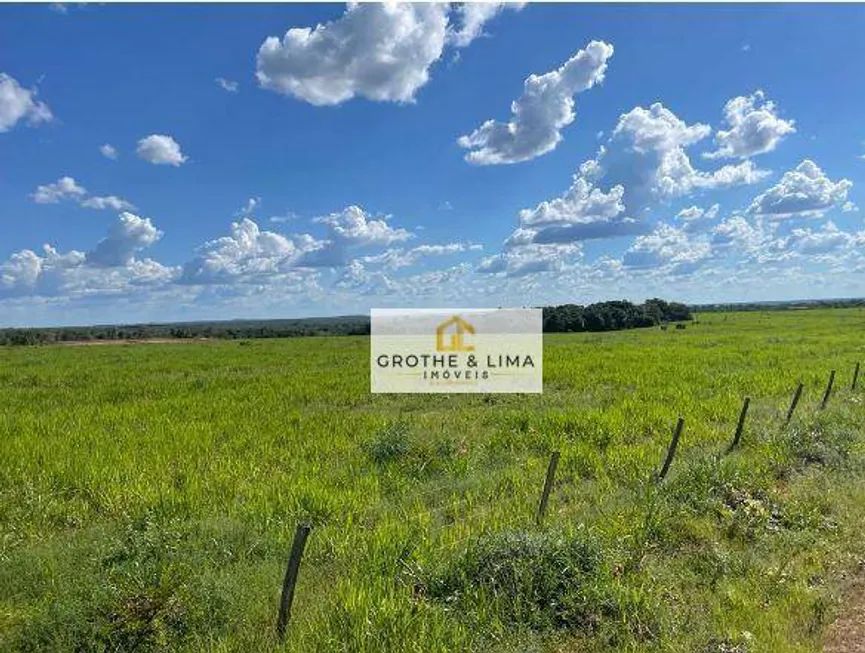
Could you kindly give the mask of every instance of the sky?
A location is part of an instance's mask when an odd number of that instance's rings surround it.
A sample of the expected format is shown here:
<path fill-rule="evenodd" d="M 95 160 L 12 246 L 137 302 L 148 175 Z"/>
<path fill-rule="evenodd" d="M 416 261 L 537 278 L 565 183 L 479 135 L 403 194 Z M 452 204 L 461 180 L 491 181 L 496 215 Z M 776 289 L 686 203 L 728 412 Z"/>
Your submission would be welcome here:
<path fill-rule="evenodd" d="M 697 303 L 865 296 L 865 126 L 862 121 L 865 7 L 858 5 L 351 4 L 159 5 L 108 4 L 0 5 L 0 327 L 342 315 L 386 307 L 514 307 L 655 297 Z"/>

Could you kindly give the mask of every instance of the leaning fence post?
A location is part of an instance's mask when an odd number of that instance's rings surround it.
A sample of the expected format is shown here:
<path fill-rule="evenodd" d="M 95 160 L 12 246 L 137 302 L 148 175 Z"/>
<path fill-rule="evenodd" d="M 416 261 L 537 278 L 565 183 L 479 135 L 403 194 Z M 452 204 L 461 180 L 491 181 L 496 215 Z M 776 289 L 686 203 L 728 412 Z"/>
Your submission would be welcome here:
<path fill-rule="evenodd" d="M 305 546 L 311 527 L 305 524 L 301 524 L 297 526 L 284 581 L 277 624 L 277 632 L 280 642 L 284 640 L 292 606 L 299 569 Z"/>
<path fill-rule="evenodd" d="M 852 381 L 851 386 L 851 390 L 856 390 L 857 383 L 860 369 L 860 362 L 856 362 Z"/>
<path fill-rule="evenodd" d="M 554 480 L 557 466 L 560 455 L 560 451 L 553 451 L 548 467 L 542 494 L 539 506 L 536 520 L 538 525 L 540 525 L 545 515 L 548 501 Z"/>
<path fill-rule="evenodd" d="M 828 402 L 831 392 L 836 372 L 835 370 L 831 370 L 827 386 L 822 399 L 820 407 L 821 409 L 825 408 Z"/>
<path fill-rule="evenodd" d="M 658 475 L 657 480 L 660 481 L 664 479 L 674 458 L 684 423 L 684 417 L 679 417 L 666 457 L 661 470 Z"/>
<path fill-rule="evenodd" d="M 744 401 L 733 440 L 728 450 L 731 451 L 739 444 L 743 430 L 750 402 L 750 398 L 746 397 Z"/>
<path fill-rule="evenodd" d="M 803 389 L 803 384 L 801 381 L 798 385 L 793 397 L 789 408 L 786 417 L 785 424 L 789 424 L 802 393 Z"/>

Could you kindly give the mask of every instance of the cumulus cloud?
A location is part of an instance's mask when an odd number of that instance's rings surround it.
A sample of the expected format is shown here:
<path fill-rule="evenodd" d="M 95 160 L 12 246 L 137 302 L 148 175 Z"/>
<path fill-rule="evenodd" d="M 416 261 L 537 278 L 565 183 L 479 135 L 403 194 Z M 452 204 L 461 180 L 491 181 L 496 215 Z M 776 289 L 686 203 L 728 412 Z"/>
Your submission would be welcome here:
<path fill-rule="evenodd" d="M 116 160 L 119 155 L 117 149 L 113 146 L 109 144 L 103 144 L 99 149 L 100 153 L 105 157 L 112 160 Z"/>
<path fill-rule="evenodd" d="M 238 82 L 221 77 L 217 77 L 215 81 L 218 86 L 227 92 L 232 93 L 237 93 L 239 89 L 239 85 Z"/>
<path fill-rule="evenodd" d="M 183 267 L 181 282 L 198 284 L 227 283 L 235 281 L 249 281 L 286 272 L 297 264 L 301 256 L 324 245 L 308 237 L 296 241 L 274 232 L 264 231 L 251 219 L 245 217 L 239 221 L 231 224 L 231 234 L 205 243 L 199 248 L 197 256 Z"/>
<path fill-rule="evenodd" d="M 842 208 L 847 202 L 848 193 L 852 186 L 852 182 L 846 179 L 835 182 L 829 179 L 813 161 L 805 159 L 796 168 L 785 173 L 777 184 L 755 198 L 747 211 L 752 214 L 765 216 L 771 219 L 804 218 L 821 218 L 832 208 Z"/>
<path fill-rule="evenodd" d="M 36 100 L 36 91 L 32 89 L 26 89 L 21 86 L 16 79 L 5 73 L 0 72 L 0 134 L 9 131 L 21 121 L 25 121 L 28 125 L 35 126 L 52 120 L 53 116 L 48 106 L 43 102 Z"/>
<path fill-rule="evenodd" d="M 721 206 L 717 203 L 706 209 L 695 206 L 688 207 L 678 212 L 675 218 L 682 226 L 685 231 L 691 233 L 705 231 L 718 215 Z"/>
<path fill-rule="evenodd" d="M 561 130 L 572 123 L 576 117 L 574 95 L 589 89 L 603 81 L 608 59 L 614 54 L 613 46 L 602 41 L 592 41 L 556 70 L 540 75 L 532 74 L 525 81 L 522 95 L 511 104 L 512 119 L 505 123 L 488 120 L 471 133 L 458 139 L 458 144 L 469 151 L 465 158 L 470 163 L 481 165 L 508 164 L 530 160 L 553 150 L 562 140 Z"/>
<path fill-rule="evenodd" d="M 561 197 L 542 202 L 533 209 L 525 209 L 519 212 L 520 226 L 526 228 L 566 224 L 578 224 L 602 221 L 607 222 L 619 216 L 625 209 L 623 202 L 624 189 L 620 184 L 614 187 L 606 194 L 584 178 L 577 175 L 571 188 Z"/>
<path fill-rule="evenodd" d="M 653 268 L 672 265 L 671 273 L 676 274 L 692 271 L 711 254 L 711 246 L 707 240 L 691 240 L 684 229 L 678 229 L 666 223 L 661 223 L 651 233 L 637 237 L 623 257 L 623 265 L 628 268 Z"/>
<path fill-rule="evenodd" d="M 729 129 L 718 131 L 715 135 L 715 142 L 719 149 L 702 155 L 708 159 L 731 157 L 746 158 L 774 150 L 784 137 L 796 132 L 794 120 L 785 120 L 779 117 L 774 102 L 767 100 L 763 91 L 758 89 L 753 95 L 736 97 L 728 101 L 724 108 L 724 116 Z"/>
<path fill-rule="evenodd" d="M 149 221 L 124 212 L 108 233 L 89 253 L 73 250 L 62 254 L 49 244 L 44 245 L 40 254 L 28 249 L 14 253 L 5 261 L 0 263 L 0 298 L 24 296 L 61 296 L 73 298 L 86 295 L 115 294 L 128 292 L 136 287 L 168 284 L 176 277 L 177 269 L 165 266 L 151 259 L 138 259 L 136 255 L 157 241 L 162 234 Z"/>
<path fill-rule="evenodd" d="M 653 227 L 646 214 L 653 209 L 680 197 L 759 181 L 770 173 L 756 168 L 751 161 L 725 165 L 710 171 L 697 169 L 686 151 L 709 136 L 712 130 L 704 124 L 688 124 L 659 102 L 647 108 L 638 107 L 621 115 L 615 128 L 594 157 L 581 165 L 569 190 L 558 197 L 519 212 L 519 225 L 506 240 L 501 255 L 489 257 L 482 262 L 479 271 L 513 275 L 559 269 L 556 257 L 572 257 L 573 251 L 566 247 L 588 240 L 637 236 L 621 265 L 621 270 L 661 267 L 673 274 L 680 275 L 698 269 L 711 255 L 714 247 L 708 234 L 692 240 L 692 235 L 708 233 L 719 212 L 718 204 L 705 209 L 694 206 L 684 209 L 676 216 L 677 226 L 667 224 Z M 678 255 L 673 253 L 677 247 L 683 248 Z"/>
<path fill-rule="evenodd" d="M 412 237 L 410 233 L 404 229 L 394 228 L 387 223 L 386 218 L 374 219 L 361 208 L 353 204 L 340 212 L 317 218 L 315 222 L 327 225 L 333 240 L 348 246 L 359 247 L 375 245 L 389 245 L 396 242 L 408 240 Z"/>
<path fill-rule="evenodd" d="M 368 271 L 361 260 L 351 260 L 346 266 L 335 285 L 339 289 L 350 290 L 365 295 L 394 295 L 398 290 L 398 285 L 382 271 Z"/>
<path fill-rule="evenodd" d="M 111 195 L 112 196 L 96 196 L 90 197 L 81 201 L 80 205 L 87 208 L 100 209 L 110 209 L 116 211 L 122 211 L 135 210 L 135 206 L 119 197 Z"/>
<path fill-rule="evenodd" d="M 374 219 L 360 207 L 352 205 L 339 212 L 316 218 L 313 222 L 327 226 L 327 238 L 318 246 L 305 253 L 298 262 L 298 266 L 307 267 L 340 267 L 347 264 L 351 251 L 365 248 L 386 246 L 411 239 L 413 235 L 404 229 L 395 228 L 388 224 L 386 217 Z"/>
<path fill-rule="evenodd" d="M 107 196 L 96 196 L 88 197 L 87 191 L 73 177 L 65 176 L 53 183 L 39 186 L 32 195 L 34 202 L 41 204 L 55 204 L 63 200 L 73 200 L 83 207 L 97 209 L 110 209 L 118 211 L 135 210 L 135 206 L 123 199 L 113 195 Z"/>
<path fill-rule="evenodd" d="M 838 257 L 860 251 L 865 244 L 865 232 L 854 233 L 843 231 L 833 221 L 829 221 L 817 228 L 795 228 L 786 236 L 777 239 L 767 244 L 762 260 L 781 261 L 797 257 L 807 257 L 819 260 L 832 260 Z"/>
<path fill-rule="evenodd" d="M 86 256 L 87 262 L 97 266 L 105 267 L 128 266 L 133 262 L 136 253 L 152 245 L 161 238 L 163 234 L 152 223 L 149 218 L 143 218 L 127 212 L 120 214 L 118 221 L 113 224 L 107 236 L 101 240 Z"/>
<path fill-rule="evenodd" d="M 350 3 L 340 19 L 310 28 L 291 28 L 282 38 L 268 37 L 260 47 L 257 57 L 257 78 L 261 87 L 317 105 L 336 105 L 356 97 L 363 97 L 374 101 L 413 102 L 416 91 L 429 81 L 431 67 L 441 56 L 447 39 L 449 6 L 445 4 Z"/>
<path fill-rule="evenodd" d="M 760 221 L 752 221 L 742 214 L 735 214 L 720 223 L 711 230 L 711 237 L 710 241 L 714 250 L 721 254 L 731 252 L 747 255 L 756 255 L 769 236 L 769 232 L 766 226 Z"/>
<path fill-rule="evenodd" d="M 508 245 L 564 243 L 645 234 L 651 230 L 644 213 L 654 205 L 697 192 L 753 183 L 769 174 L 755 168 L 750 161 L 724 166 L 711 172 L 695 169 L 685 149 L 710 135 L 710 127 L 700 124 L 689 125 L 658 102 L 648 109 L 638 107 L 621 116 L 615 129 L 596 156 L 581 165 L 570 189 L 560 197 L 539 203 L 535 208 L 519 211 L 519 227 L 508 240 Z M 709 211 L 708 220 L 715 217 L 715 209 Z M 600 183 L 605 183 L 610 190 L 602 190 Z M 696 229 L 701 222 L 694 222 L 690 228 Z"/>
<path fill-rule="evenodd" d="M 578 243 L 551 245 L 530 244 L 506 249 L 497 255 L 484 258 L 477 267 L 476 271 L 483 274 L 495 274 L 508 277 L 523 277 L 529 275 L 546 272 L 560 272 L 580 260 L 582 256 L 582 246 Z"/>
<path fill-rule="evenodd" d="M 252 216 L 255 212 L 261 205 L 261 197 L 249 197 L 245 205 L 236 213 L 236 217 L 248 217 Z"/>
<path fill-rule="evenodd" d="M 634 219 L 624 216 L 625 206 L 623 202 L 624 188 L 620 185 L 615 186 L 606 194 L 583 177 L 577 175 L 571 187 L 565 194 L 552 200 L 542 202 L 532 209 L 525 209 L 519 212 L 519 226 L 505 243 L 511 247 L 534 243 L 542 244 L 574 242 L 642 233 L 645 228 Z"/>
<path fill-rule="evenodd" d="M 460 298 L 466 294 L 466 290 L 473 289 L 477 277 L 471 276 L 471 265 L 461 264 L 448 268 L 423 272 L 398 278 L 391 277 L 380 270 L 368 270 L 361 260 L 355 259 L 348 263 L 334 287 L 338 290 L 349 290 L 352 295 L 400 298 L 401 305 L 405 306 L 404 297 L 416 302 L 419 297 L 437 296 L 439 304 L 449 301 L 463 303 Z"/>
<path fill-rule="evenodd" d="M 471 42 L 484 34 L 483 28 L 487 22 L 499 14 L 505 9 L 520 10 L 526 5 L 521 2 L 487 2 L 483 3 L 477 2 L 466 2 L 457 6 L 456 10 L 459 20 L 459 26 L 451 29 L 447 40 L 456 47 L 461 48 L 468 46 Z"/>
<path fill-rule="evenodd" d="M 770 173 L 758 169 L 749 161 L 724 166 L 713 171 L 703 171 L 694 167 L 686 150 L 711 134 L 710 126 L 698 123 L 689 125 L 660 103 L 654 103 L 648 109 L 637 107 L 621 116 L 610 140 L 596 158 L 596 168 L 606 181 L 623 184 L 626 190 L 625 204 L 632 213 L 652 201 L 665 201 L 701 190 L 713 190 L 737 185 L 752 184 L 766 177 Z"/>
<path fill-rule="evenodd" d="M 248 216 L 260 201 L 252 197 L 240 214 L 242 219 L 231 224 L 230 235 L 207 242 L 198 248 L 196 257 L 183 267 L 181 282 L 187 284 L 275 283 L 282 279 L 296 280 L 318 268 L 344 268 L 352 259 L 365 262 L 356 258 L 357 252 L 384 247 L 410 239 L 413 235 L 406 230 L 390 226 L 387 216 L 374 219 L 360 207 L 352 205 L 341 211 L 317 218 L 313 222 L 324 226 L 327 234 L 322 238 L 304 233 L 289 236 L 262 229 Z M 406 260 L 416 261 L 425 256 L 443 255 L 463 249 L 474 249 L 473 244 L 455 244 L 419 246 L 410 250 L 394 250 L 377 255 L 369 254 L 364 260 L 381 265 L 403 266 Z"/>
<path fill-rule="evenodd" d="M 86 190 L 78 184 L 74 178 L 68 176 L 64 176 L 54 183 L 38 186 L 32 197 L 33 201 L 39 204 L 55 204 L 65 199 L 80 199 L 86 195 Z"/>
<path fill-rule="evenodd" d="M 482 245 L 473 243 L 456 242 L 444 244 L 425 244 L 409 249 L 389 249 L 380 254 L 361 257 L 362 262 L 370 264 L 377 264 L 389 269 L 398 269 L 414 265 L 424 258 L 448 256 L 459 253 L 482 250 Z"/>
<path fill-rule="evenodd" d="M 142 159 L 153 164 L 178 166 L 187 161 L 187 157 L 182 154 L 180 146 L 170 135 L 153 134 L 139 140 L 136 151 L 137 155 Z"/>

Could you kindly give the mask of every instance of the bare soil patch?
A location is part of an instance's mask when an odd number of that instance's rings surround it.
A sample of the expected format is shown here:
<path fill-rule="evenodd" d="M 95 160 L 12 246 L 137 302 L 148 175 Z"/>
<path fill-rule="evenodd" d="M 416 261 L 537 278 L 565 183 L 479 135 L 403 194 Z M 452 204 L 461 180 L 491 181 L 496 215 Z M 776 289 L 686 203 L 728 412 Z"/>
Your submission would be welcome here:
<path fill-rule="evenodd" d="M 865 653 L 865 573 L 860 573 L 845 593 L 845 602 L 842 614 L 828 629 L 824 647 L 824 653 Z"/>

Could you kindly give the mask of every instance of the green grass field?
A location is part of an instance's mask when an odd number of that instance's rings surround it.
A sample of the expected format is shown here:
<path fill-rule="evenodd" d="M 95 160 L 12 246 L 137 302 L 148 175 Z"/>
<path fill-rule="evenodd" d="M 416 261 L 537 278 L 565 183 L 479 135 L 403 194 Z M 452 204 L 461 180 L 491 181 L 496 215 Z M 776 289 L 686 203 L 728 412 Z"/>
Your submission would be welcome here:
<path fill-rule="evenodd" d="M 865 359 L 865 309 L 706 314 L 685 329 L 545 336 L 544 395 L 370 395 L 368 339 L 361 337 L 27 348 L 0 348 L 0 651 L 280 651 L 274 630 L 283 575 L 296 524 L 312 525 L 284 650 L 365 652 L 696 651 L 701 652 L 818 651 L 825 623 L 836 613 L 842 578 L 865 559 L 865 390 L 850 391 L 854 362 Z M 562 451 L 546 520 L 538 527 L 534 518 L 550 452 Z M 664 483 L 652 483 L 679 414 L 686 419 L 679 452 Z M 725 456 L 744 396 L 753 398 L 741 448 Z M 806 388 L 792 424 L 783 428 L 783 414 L 800 379 Z M 816 410 L 831 368 L 839 372 L 827 410 Z"/>

